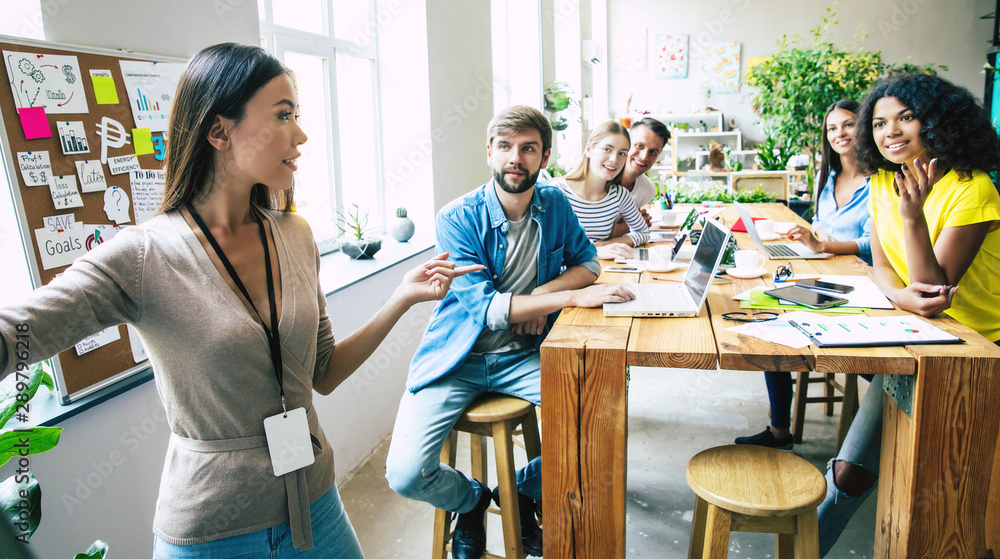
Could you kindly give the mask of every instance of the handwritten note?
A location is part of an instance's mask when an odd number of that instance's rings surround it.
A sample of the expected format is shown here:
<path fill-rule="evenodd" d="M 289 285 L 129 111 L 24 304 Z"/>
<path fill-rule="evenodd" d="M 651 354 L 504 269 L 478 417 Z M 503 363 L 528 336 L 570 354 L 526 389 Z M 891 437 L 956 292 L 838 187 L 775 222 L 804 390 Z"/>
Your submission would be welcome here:
<path fill-rule="evenodd" d="M 75 348 L 78 356 L 82 355 L 115 341 L 120 340 L 120 332 L 117 325 L 105 329 L 84 339 L 76 344 Z"/>
<path fill-rule="evenodd" d="M 65 229 L 61 232 L 50 233 L 46 228 L 34 229 L 35 237 L 42 264 L 42 268 L 46 270 L 69 265 L 78 257 L 86 253 L 84 234 L 84 228 L 78 223 L 74 223 L 69 229 Z"/>
<path fill-rule="evenodd" d="M 26 139 L 30 140 L 32 139 L 47 138 L 52 136 L 51 128 L 48 122 L 44 107 L 30 107 L 26 108 L 18 108 L 19 119 Z"/>
<path fill-rule="evenodd" d="M 75 214 L 62 214 L 64 215 L 59 215 L 43 217 L 43 222 L 45 229 L 48 233 L 60 233 L 73 228 L 75 225 Z"/>
<path fill-rule="evenodd" d="M 34 151 L 30 152 L 17 152 L 17 163 L 26 186 L 42 186 L 48 184 L 52 175 L 49 155 L 48 151 Z"/>
<path fill-rule="evenodd" d="M 77 187 L 76 177 L 73 175 L 57 176 L 53 177 L 49 185 L 53 202 L 56 209 L 63 209 L 83 206 L 83 202 Z"/>
<path fill-rule="evenodd" d="M 107 158 L 109 170 L 112 175 L 118 175 L 128 173 L 132 171 L 140 170 L 140 166 L 138 160 L 135 155 L 126 155 L 124 156 Z"/>
<path fill-rule="evenodd" d="M 137 224 L 144 222 L 155 214 L 163 200 L 165 184 L 165 170 L 140 170 L 130 172 L 133 209 Z"/>
<path fill-rule="evenodd" d="M 81 187 L 83 193 L 96 192 L 104 191 L 107 187 L 106 179 L 101 162 L 98 160 L 83 160 L 75 162 Z"/>
<path fill-rule="evenodd" d="M 7 70 L 7 75 L 14 99 L 16 108 L 44 107 L 47 114 L 72 114 L 89 112 L 79 63 L 76 56 L 47 54 L 11 51 L 2 51 Z"/>

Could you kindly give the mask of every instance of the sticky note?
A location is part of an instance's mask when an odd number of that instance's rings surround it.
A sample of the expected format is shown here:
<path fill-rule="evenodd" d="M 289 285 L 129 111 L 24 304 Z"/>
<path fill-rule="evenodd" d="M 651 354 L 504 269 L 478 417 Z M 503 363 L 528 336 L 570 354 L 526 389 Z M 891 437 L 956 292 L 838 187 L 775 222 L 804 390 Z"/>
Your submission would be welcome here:
<path fill-rule="evenodd" d="M 46 114 L 44 107 L 29 107 L 27 108 L 19 108 L 18 112 L 20 120 L 26 139 L 30 139 L 47 138 L 52 136 L 52 132 Z"/>
<path fill-rule="evenodd" d="M 151 136 L 151 130 L 148 128 L 134 128 L 132 131 L 133 142 L 135 147 L 135 154 L 138 155 L 150 154 L 154 153 L 154 148 Z"/>
<path fill-rule="evenodd" d="M 119 101 L 115 84 L 112 77 L 104 76 L 92 76 L 92 80 L 97 104 L 118 104 Z"/>

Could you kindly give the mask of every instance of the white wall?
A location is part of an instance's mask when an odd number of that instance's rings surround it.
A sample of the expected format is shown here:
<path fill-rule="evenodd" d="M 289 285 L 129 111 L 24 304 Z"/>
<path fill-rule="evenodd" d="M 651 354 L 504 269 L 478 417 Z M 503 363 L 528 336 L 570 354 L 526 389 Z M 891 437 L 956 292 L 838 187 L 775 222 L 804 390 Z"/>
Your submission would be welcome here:
<path fill-rule="evenodd" d="M 489 1 L 426 0 L 428 51 L 430 86 L 430 115 L 434 143 L 433 164 L 433 196 L 435 212 L 448 203 L 488 181 L 490 174 L 486 161 L 486 130 L 493 113 L 493 96 L 490 15 Z"/>
<path fill-rule="evenodd" d="M 42 7 L 46 41 L 97 47 L 130 49 L 135 52 L 188 58 L 206 46 L 229 41 L 260 45 L 259 21 L 256 1 L 243 0 L 176 0 L 166 3 L 143 0 L 42 0 Z"/>
<path fill-rule="evenodd" d="M 741 45 L 741 75 L 746 76 L 746 57 L 770 55 L 776 50 L 776 41 L 784 35 L 803 34 L 820 24 L 830 3 L 795 0 L 705 0 L 698 2 L 675 0 L 609 0 L 609 34 L 618 27 L 645 27 L 647 31 L 647 72 L 611 72 L 611 111 L 624 110 L 627 97 L 633 95 L 632 109 L 644 109 L 654 113 L 669 112 L 688 112 L 699 107 L 698 88 L 700 76 L 697 54 L 701 45 L 717 41 L 739 41 Z M 902 63 L 908 56 L 913 63 L 935 62 L 950 67 L 942 75 L 982 96 L 984 80 L 981 70 L 992 31 L 993 20 L 979 20 L 981 16 L 994 11 L 994 4 L 989 0 L 889 0 L 883 3 L 864 0 L 840 0 L 833 7 L 839 25 L 833 26 L 836 43 L 847 46 L 857 44 L 855 37 L 860 25 L 867 29 L 868 36 L 862 44 L 868 50 L 881 50 L 885 61 Z M 672 80 L 654 78 L 652 50 L 655 34 L 690 34 L 689 78 Z M 726 118 L 735 117 L 739 127 L 756 140 L 762 139 L 759 130 L 750 130 L 755 119 L 745 94 L 712 94 L 708 104 L 723 111 Z"/>

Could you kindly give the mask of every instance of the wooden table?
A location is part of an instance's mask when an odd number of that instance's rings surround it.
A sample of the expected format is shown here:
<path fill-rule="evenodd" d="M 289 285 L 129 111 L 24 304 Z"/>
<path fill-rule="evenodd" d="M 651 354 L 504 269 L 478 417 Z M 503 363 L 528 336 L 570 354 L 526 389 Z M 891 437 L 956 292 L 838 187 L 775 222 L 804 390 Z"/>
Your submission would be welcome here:
<path fill-rule="evenodd" d="M 625 558 L 626 472 L 629 365 L 705 369 L 815 371 L 820 372 L 898 374 L 914 376 L 912 418 L 886 397 L 874 557 L 946 557 L 980 559 L 1000 552 L 1000 348 L 958 322 L 948 318 L 930 319 L 935 325 L 965 339 L 967 344 L 910 346 L 903 348 L 856 348 L 822 349 L 811 346 L 797 350 L 729 332 L 721 313 L 739 309 L 732 296 L 757 285 L 770 284 L 768 277 L 712 286 L 705 310 L 695 318 L 604 318 L 601 309 L 566 308 L 541 348 L 544 439 L 543 452 L 544 552 L 546 558 Z M 838 256 L 823 260 L 795 260 L 796 273 L 870 274 L 870 268 L 854 256 Z M 751 215 L 805 223 L 782 204 L 751 205 Z M 598 282 L 625 283 L 652 281 L 648 275 L 605 273 Z M 730 227 L 739 217 L 730 206 L 721 214 Z M 740 248 L 753 248 L 746 233 L 736 234 Z M 906 314 L 902 311 L 872 310 L 869 315 Z M 769 270 L 785 262 L 769 261 Z"/>

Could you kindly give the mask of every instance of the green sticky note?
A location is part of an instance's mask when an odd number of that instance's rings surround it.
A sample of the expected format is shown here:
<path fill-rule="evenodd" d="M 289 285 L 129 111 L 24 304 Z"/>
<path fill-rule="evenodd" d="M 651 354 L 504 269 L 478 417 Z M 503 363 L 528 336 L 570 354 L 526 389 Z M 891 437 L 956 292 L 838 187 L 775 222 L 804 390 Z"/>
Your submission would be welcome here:
<path fill-rule="evenodd" d="M 115 84 L 113 78 L 109 76 L 92 76 L 96 100 L 98 104 L 118 104 L 119 101 Z"/>
<path fill-rule="evenodd" d="M 148 128 L 139 128 L 135 129 L 132 129 L 133 142 L 135 149 L 135 154 L 138 155 L 150 154 L 154 153 L 154 148 L 151 137 L 151 130 Z"/>

